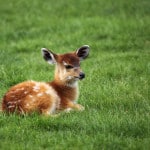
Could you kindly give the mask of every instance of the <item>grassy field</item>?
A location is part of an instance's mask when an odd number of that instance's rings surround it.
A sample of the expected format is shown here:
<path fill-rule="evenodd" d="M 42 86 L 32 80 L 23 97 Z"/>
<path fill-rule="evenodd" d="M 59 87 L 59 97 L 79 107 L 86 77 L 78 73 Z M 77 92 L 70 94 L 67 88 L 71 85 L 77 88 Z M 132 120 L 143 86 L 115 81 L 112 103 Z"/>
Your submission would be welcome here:
<path fill-rule="evenodd" d="M 85 106 L 85 111 L 81 112 L 72 112 L 68 114 L 63 114 L 59 117 L 55 118 L 47 118 L 34 114 L 30 116 L 21 116 L 0 114 L 0 150 L 46 150 L 50 149 L 55 150 L 109 150 L 120 150 L 124 149 L 135 150 L 149 150 L 150 146 L 150 92 L 148 83 L 150 80 L 150 0 L 97 0 L 93 1 L 89 0 L 62 0 L 58 1 L 54 0 L 10 0 L 1 1 L 0 2 L 0 99 L 9 87 L 24 80 L 49 81 L 53 79 L 54 67 L 47 64 L 42 58 L 40 50 L 42 47 L 46 47 L 56 52 L 61 53 L 68 52 L 86 44 L 90 45 L 91 49 L 89 58 L 82 63 L 82 68 L 86 74 L 86 79 L 80 82 L 80 92 L 79 103 Z"/>

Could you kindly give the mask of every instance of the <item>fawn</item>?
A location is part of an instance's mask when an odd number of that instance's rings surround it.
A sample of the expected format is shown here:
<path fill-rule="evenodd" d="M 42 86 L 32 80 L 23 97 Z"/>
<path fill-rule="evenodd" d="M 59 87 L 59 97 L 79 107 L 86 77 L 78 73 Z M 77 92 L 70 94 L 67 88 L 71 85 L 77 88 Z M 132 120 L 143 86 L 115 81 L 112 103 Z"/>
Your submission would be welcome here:
<path fill-rule="evenodd" d="M 84 110 L 83 106 L 79 104 L 77 104 L 77 99 L 79 95 L 78 88 L 78 80 L 82 80 L 85 76 L 80 67 L 80 62 L 88 56 L 89 52 L 90 49 L 88 45 L 84 45 L 78 49 L 74 52 L 63 54 L 56 54 L 49 50 L 45 48 L 41 49 L 43 57 L 49 64 L 56 64 L 55 69 L 54 80 L 51 82 L 45 82 L 27 81 L 23 82 L 11 87 L 8 91 L 4 96 L 2 100 L 2 111 L 6 112 L 11 113 L 15 112 L 19 114 L 24 114 L 31 113 L 35 111 L 37 111 L 41 114 L 48 115 L 52 115 L 56 113 L 57 111 L 62 110 L 70 111 L 71 110 Z"/>

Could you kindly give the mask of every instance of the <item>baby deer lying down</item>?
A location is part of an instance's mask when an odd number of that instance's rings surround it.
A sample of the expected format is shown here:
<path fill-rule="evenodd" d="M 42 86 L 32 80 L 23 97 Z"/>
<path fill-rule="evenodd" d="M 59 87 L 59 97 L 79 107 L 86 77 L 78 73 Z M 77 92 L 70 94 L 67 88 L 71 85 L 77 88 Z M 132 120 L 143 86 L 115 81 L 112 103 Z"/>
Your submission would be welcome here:
<path fill-rule="evenodd" d="M 84 45 L 78 49 L 74 52 L 63 54 L 56 54 L 49 50 L 45 48 L 42 48 L 42 54 L 44 59 L 50 64 L 55 64 L 55 71 L 54 80 L 51 82 L 45 83 L 47 82 L 26 81 L 18 84 L 10 88 L 6 94 L 4 96 L 2 100 L 2 111 L 10 113 L 17 112 L 15 113 L 22 114 L 31 113 L 35 111 L 37 111 L 42 114 L 47 115 L 51 115 L 55 113 L 60 110 L 65 110 L 69 111 L 73 109 L 78 110 L 84 110 L 83 106 L 79 104 L 77 104 L 77 99 L 79 94 L 78 91 L 78 80 L 84 79 L 85 75 L 80 68 L 80 61 L 81 61 L 87 57 L 89 53 L 89 47 L 88 45 Z"/>

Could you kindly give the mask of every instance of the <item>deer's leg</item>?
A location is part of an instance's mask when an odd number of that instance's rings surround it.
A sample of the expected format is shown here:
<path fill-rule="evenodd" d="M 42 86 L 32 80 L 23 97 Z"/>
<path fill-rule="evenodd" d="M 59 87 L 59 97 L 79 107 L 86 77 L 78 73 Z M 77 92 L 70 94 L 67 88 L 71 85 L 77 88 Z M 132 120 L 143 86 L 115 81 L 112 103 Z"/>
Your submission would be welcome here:
<path fill-rule="evenodd" d="M 64 106 L 66 112 L 70 112 L 72 110 L 83 111 L 85 109 L 84 106 L 80 105 L 81 104 L 77 104 L 71 101 L 67 100 L 65 104 L 65 108 Z"/>

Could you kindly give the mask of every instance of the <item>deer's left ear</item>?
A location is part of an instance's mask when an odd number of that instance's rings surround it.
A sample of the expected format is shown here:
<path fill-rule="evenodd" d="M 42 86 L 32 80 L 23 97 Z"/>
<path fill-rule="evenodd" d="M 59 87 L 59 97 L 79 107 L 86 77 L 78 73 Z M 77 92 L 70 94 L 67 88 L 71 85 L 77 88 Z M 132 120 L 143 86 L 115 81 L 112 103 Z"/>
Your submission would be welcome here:
<path fill-rule="evenodd" d="M 90 47 L 87 45 L 85 45 L 76 50 L 75 54 L 76 52 L 76 54 L 79 58 L 81 60 L 85 59 L 89 54 Z"/>

